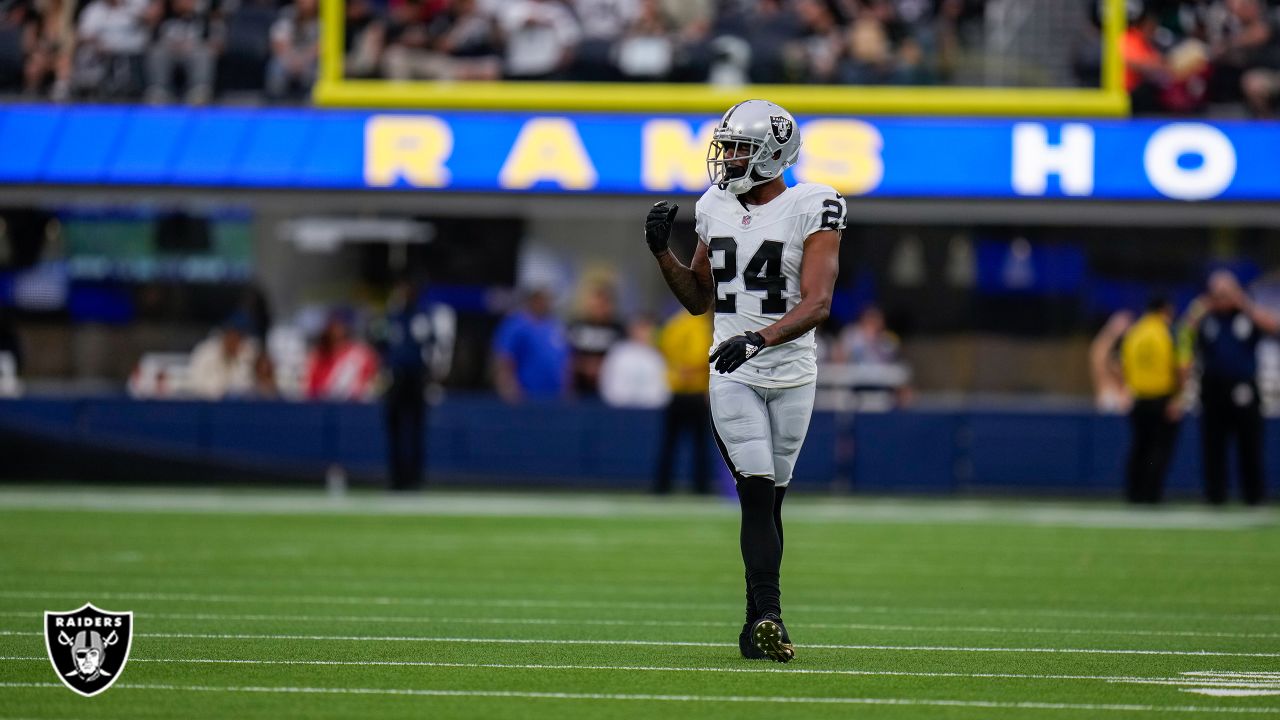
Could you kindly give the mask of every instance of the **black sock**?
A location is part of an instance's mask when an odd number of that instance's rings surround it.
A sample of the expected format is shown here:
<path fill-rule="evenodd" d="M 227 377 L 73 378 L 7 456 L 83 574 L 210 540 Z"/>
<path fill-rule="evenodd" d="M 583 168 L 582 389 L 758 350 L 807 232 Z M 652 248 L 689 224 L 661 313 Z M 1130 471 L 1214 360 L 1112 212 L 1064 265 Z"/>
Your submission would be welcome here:
<path fill-rule="evenodd" d="M 773 512 L 773 517 L 778 537 L 780 554 L 781 554 L 785 547 L 781 508 L 787 487 L 775 487 L 775 496 Z"/>
<path fill-rule="evenodd" d="M 737 487 L 742 513 L 740 542 L 749 593 L 759 617 L 768 614 L 780 615 L 780 598 L 779 575 L 782 551 L 781 541 L 775 519 L 776 492 L 771 479 L 755 477 L 738 477 Z"/>

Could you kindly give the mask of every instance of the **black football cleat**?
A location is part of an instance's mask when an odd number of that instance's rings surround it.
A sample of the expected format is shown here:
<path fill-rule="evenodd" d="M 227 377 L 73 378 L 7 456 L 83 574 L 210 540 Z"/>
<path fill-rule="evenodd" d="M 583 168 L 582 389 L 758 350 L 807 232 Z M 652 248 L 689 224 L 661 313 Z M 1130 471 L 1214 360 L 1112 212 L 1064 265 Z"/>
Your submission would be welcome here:
<path fill-rule="evenodd" d="M 794 649 L 781 618 L 770 612 L 754 623 L 751 629 L 751 639 L 758 650 L 767 658 L 776 662 L 785 663 L 794 659 L 795 655 Z"/>
<path fill-rule="evenodd" d="M 760 660 L 767 659 L 767 656 L 756 646 L 751 637 L 751 623 L 744 623 L 742 630 L 739 636 L 739 645 L 741 654 L 744 659 L 755 660 Z"/>

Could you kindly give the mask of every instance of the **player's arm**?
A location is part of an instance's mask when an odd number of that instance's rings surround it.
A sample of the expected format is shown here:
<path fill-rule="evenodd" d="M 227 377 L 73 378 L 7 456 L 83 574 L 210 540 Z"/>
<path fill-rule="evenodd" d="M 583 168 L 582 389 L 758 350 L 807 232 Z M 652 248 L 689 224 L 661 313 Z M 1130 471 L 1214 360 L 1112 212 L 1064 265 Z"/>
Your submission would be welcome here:
<path fill-rule="evenodd" d="M 765 341 L 767 347 L 783 344 L 802 336 L 822 323 L 829 317 L 833 291 L 839 267 L 838 257 L 840 234 L 839 230 L 820 230 L 810 235 L 805 241 L 801 265 L 801 300 L 778 321 L 760 330 L 759 334 Z"/>
<path fill-rule="evenodd" d="M 657 261 L 665 281 L 681 304 L 693 315 L 701 315 L 712 307 L 715 291 L 709 257 L 709 252 L 705 243 L 699 242 L 689 268 L 680 262 L 668 248 L 668 242 L 674 218 L 679 206 L 662 201 L 655 204 L 648 214 L 645 227 L 646 242 Z"/>

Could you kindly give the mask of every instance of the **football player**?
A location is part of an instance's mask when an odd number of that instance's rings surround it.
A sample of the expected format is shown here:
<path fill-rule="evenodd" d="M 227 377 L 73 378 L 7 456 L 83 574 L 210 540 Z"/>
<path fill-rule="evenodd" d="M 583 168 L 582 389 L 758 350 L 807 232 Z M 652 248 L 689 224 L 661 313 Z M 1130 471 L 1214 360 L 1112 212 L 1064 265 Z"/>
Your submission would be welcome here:
<path fill-rule="evenodd" d="M 816 367 L 814 329 L 828 317 L 838 266 L 838 247 L 847 209 L 843 197 L 827 185 L 801 183 L 788 188 L 782 173 L 797 162 L 802 140 L 793 116 L 781 107 L 765 100 L 747 100 L 728 109 L 715 131 L 706 157 L 711 186 L 696 204 L 695 223 L 699 241 L 690 266 L 686 267 L 667 248 L 678 205 L 657 202 L 646 217 L 646 241 L 675 297 L 694 315 L 714 311 L 714 351 L 709 354 L 715 370 L 709 386 L 713 431 L 724 459 L 735 479 L 742 512 L 740 542 L 746 577 L 746 620 L 739 638 L 743 657 L 789 662 L 795 651 L 781 617 L 779 575 L 783 548 L 782 501 L 809 424 L 815 395 Z"/>

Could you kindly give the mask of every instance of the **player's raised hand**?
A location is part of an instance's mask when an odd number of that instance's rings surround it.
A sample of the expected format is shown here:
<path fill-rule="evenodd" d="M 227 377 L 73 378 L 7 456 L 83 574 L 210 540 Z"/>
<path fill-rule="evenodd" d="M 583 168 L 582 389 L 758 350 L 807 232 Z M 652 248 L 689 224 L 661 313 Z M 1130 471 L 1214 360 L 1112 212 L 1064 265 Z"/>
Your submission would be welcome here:
<path fill-rule="evenodd" d="M 647 216 L 645 224 L 645 238 L 650 250 L 655 256 L 660 255 L 668 249 L 668 242 L 674 219 L 679 206 L 675 204 L 671 204 L 664 200 L 654 204 Z"/>
<path fill-rule="evenodd" d="M 730 338 L 721 343 L 709 358 L 709 362 L 714 362 L 716 370 L 722 374 L 731 373 L 763 349 L 766 343 L 762 335 L 753 331 L 748 331 L 741 335 Z"/>

